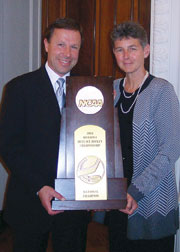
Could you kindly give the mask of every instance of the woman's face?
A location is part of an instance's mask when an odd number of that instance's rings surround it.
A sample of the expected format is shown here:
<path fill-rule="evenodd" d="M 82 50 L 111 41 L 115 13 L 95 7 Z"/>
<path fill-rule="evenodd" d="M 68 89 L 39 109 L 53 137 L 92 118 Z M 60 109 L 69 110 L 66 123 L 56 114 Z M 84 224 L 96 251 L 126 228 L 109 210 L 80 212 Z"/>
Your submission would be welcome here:
<path fill-rule="evenodd" d="M 113 50 L 117 63 L 117 64 L 121 70 L 125 72 L 127 74 L 133 73 L 137 73 L 140 71 L 144 70 L 144 59 L 148 57 L 149 55 L 149 45 L 147 45 L 143 48 L 141 44 L 140 43 L 139 39 L 135 39 L 135 38 L 130 37 L 128 38 L 118 39 L 114 42 L 114 46 Z"/>

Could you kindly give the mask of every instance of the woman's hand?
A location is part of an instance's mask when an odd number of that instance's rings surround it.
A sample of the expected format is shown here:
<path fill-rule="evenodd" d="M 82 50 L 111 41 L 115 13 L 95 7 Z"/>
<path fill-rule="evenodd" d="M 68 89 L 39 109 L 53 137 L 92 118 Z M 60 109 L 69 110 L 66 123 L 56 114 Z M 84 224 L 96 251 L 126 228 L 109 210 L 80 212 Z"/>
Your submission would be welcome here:
<path fill-rule="evenodd" d="M 138 204 L 137 203 L 130 194 L 127 193 L 127 204 L 125 209 L 120 209 L 121 212 L 125 213 L 130 215 L 134 213 L 134 211 L 138 208 Z"/>

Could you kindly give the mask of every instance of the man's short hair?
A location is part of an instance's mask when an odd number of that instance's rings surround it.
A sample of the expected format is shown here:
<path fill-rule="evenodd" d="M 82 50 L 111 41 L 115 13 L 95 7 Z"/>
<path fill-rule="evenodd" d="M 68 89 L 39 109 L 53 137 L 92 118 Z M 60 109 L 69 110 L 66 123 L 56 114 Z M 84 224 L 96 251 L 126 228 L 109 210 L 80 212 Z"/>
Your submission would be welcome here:
<path fill-rule="evenodd" d="M 115 26 L 111 34 L 111 39 L 112 45 L 114 48 L 114 43 L 117 39 L 121 40 L 124 38 L 128 38 L 133 37 L 131 38 L 139 39 L 139 41 L 142 47 L 144 48 L 148 43 L 147 33 L 143 27 L 138 23 L 130 21 L 126 21 L 126 22 L 121 23 Z"/>
<path fill-rule="evenodd" d="M 76 20 L 69 18 L 60 18 L 56 19 L 56 21 L 49 25 L 46 30 L 44 35 L 44 39 L 45 37 L 49 43 L 50 41 L 52 36 L 55 29 L 64 29 L 68 30 L 79 31 L 81 36 L 81 43 L 83 40 L 83 31 L 81 26 Z"/>

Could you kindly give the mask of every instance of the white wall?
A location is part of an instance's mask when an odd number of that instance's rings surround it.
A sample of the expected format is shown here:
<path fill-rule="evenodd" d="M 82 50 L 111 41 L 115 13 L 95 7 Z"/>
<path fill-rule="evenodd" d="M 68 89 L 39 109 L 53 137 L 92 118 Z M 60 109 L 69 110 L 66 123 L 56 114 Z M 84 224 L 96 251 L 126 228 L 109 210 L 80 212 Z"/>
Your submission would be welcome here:
<path fill-rule="evenodd" d="M 151 0 L 151 43 L 150 72 L 155 75 L 166 79 L 173 84 L 178 97 L 180 102 L 180 27 L 180 0 Z M 176 163 L 176 178 L 177 182 L 178 190 L 180 189 L 180 158 Z M 175 252 L 180 252 L 180 229 L 176 235 L 175 248 Z M 180 192 L 179 194 L 179 203 L 180 201 Z"/>
<path fill-rule="evenodd" d="M 40 62 L 41 26 L 41 0 L 0 0 L 0 100 L 4 84 L 8 82 L 11 79 L 26 72 L 32 71 L 40 66 Z M 0 209 L 2 211 L 4 194 L 7 177 L 7 173 L 4 169 L 0 163 Z"/>

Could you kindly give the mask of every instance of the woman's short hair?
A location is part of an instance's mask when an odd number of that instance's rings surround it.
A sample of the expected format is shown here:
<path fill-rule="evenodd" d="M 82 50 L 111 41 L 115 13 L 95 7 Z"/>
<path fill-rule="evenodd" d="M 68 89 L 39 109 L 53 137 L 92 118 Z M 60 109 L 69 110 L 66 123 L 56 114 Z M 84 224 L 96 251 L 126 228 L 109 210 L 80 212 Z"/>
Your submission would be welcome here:
<path fill-rule="evenodd" d="M 121 23 L 115 26 L 112 32 L 111 33 L 111 40 L 113 48 L 114 46 L 114 42 L 118 39 L 122 40 L 124 38 L 128 38 L 133 37 L 131 38 L 139 39 L 139 41 L 142 47 L 144 48 L 148 43 L 147 33 L 143 27 L 138 23 L 130 21 L 126 21 L 126 22 Z"/>

